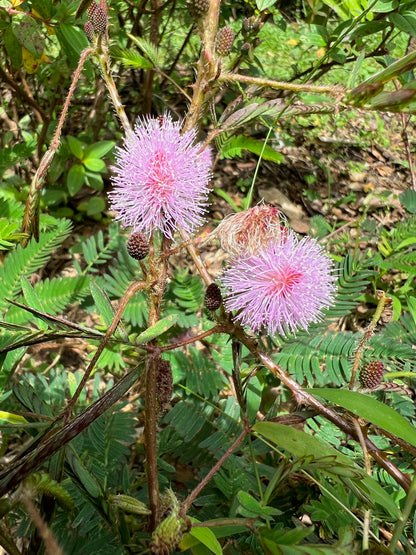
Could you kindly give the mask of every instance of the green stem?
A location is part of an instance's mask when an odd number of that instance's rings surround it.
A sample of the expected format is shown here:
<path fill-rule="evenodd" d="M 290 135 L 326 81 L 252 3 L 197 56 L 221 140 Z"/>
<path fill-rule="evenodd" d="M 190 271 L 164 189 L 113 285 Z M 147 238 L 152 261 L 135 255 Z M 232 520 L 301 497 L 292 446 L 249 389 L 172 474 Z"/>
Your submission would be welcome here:
<path fill-rule="evenodd" d="M 390 542 L 389 548 L 391 552 L 394 552 L 401 535 L 416 502 L 416 476 L 414 476 L 410 487 L 407 496 L 405 506 L 402 512 L 401 518 L 397 522 L 394 529 L 393 535 Z"/>
<path fill-rule="evenodd" d="M 288 90 L 297 92 L 324 93 L 331 94 L 336 96 L 343 95 L 346 91 L 344 87 L 330 86 L 321 86 L 286 82 L 276 81 L 276 80 L 239 74 L 223 73 L 216 79 L 220 82 L 236 82 L 241 83 L 254 84 L 259 86 L 282 90 Z"/>
<path fill-rule="evenodd" d="M 353 389 L 355 382 L 357 373 L 361 360 L 363 351 L 365 346 L 374 333 L 374 330 L 381 316 L 386 304 L 388 299 L 384 292 L 382 292 L 375 312 L 373 318 L 364 335 L 357 349 L 354 360 L 353 366 L 352 373 L 349 385 L 349 390 Z"/>

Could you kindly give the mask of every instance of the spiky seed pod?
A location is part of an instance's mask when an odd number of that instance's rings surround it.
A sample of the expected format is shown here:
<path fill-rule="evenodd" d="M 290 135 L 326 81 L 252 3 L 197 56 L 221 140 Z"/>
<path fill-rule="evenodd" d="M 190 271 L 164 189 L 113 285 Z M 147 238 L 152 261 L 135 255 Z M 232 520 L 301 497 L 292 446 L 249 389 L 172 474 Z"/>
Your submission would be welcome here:
<path fill-rule="evenodd" d="M 162 359 L 157 359 L 157 397 L 159 404 L 160 412 L 164 412 L 167 408 L 171 400 L 173 392 L 173 378 L 171 365 L 169 361 Z"/>
<path fill-rule="evenodd" d="M 222 296 L 220 288 L 216 283 L 211 283 L 207 288 L 205 295 L 205 305 L 208 310 L 214 311 L 218 309 L 221 305 L 222 301 Z"/>
<path fill-rule="evenodd" d="M 383 376 L 385 372 L 385 368 L 384 364 L 380 361 L 372 361 L 365 366 L 361 371 L 359 376 L 359 380 L 363 388 L 369 389 L 373 389 L 377 387 L 381 383 Z"/>
<path fill-rule="evenodd" d="M 93 13 L 92 18 L 92 22 L 94 30 L 97 34 L 103 34 L 106 32 L 108 24 L 107 15 L 103 8 L 97 5 Z"/>
<path fill-rule="evenodd" d="M 226 26 L 221 29 L 218 33 L 216 39 L 216 51 L 219 56 L 223 57 L 228 56 L 231 52 L 235 36 L 233 31 L 230 27 Z"/>
<path fill-rule="evenodd" d="M 187 0 L 187 4 L 188 10 L 191 16 L 192 17 L 197 20 L 204 16 L 208 12 L 209 6 L 209 0 Z"/>
<path fill-rule="evenodd" d="M 94 36 L 94 32 L 93 23 L 92 25 L 91 21 L 86 21 L 84 27 L 85 33 L 89 41 L 92 42 Z"/>
<path fill-rule="evenodd" d="M 139 232 L 135 232 L 131 234 L 129 239 L 127 243 L 127 251 L 131 257 L 137 260 L 143 260 L 149 253 L 149 241 L 143 233 Z"/>

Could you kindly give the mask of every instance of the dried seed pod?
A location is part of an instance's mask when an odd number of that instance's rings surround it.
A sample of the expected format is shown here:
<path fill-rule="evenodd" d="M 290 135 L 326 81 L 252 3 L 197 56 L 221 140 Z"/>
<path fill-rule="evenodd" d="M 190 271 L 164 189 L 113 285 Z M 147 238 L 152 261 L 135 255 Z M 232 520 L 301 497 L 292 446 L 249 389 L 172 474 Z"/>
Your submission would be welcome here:
<path fill-rule="evenodd" d="M 384 364 L 380 361 L 372 361 L 365 366 L 361 371 L 359 376 L 359 380 L 363 388 L 369 389 L 373 389 L 377 387 L 381 383 L 383 376 L 385 372 L 385 368 Z"/>
<path fill-rule="evenodd" d="M 221 306 L 222 300 L 222 296 L 221 291 L 219 287 L 216 283 L 211 283 L 207 288 L 205 295 L 205 304 L 206 308 L 212 311 L 217 310 Z"/>
<path fill-rule="evenodd" d="M 230 27 L 226 26 L 221 29 L 218 33 L 216 39 L 216 51 L 219 56 L 223 57 L 227 56 L 231 53 L 235 36 L 233 31 Z"/>
<path fill-rule="evenodd" d="M 131 257 L 137 260 L 141 260 L 145 258 L 149 253 L 149 244 L 148 240 L 144 234 L 140 232 L 135 232 L 131 234 L 131 235 L 127 243 L 127 251 Z"/>

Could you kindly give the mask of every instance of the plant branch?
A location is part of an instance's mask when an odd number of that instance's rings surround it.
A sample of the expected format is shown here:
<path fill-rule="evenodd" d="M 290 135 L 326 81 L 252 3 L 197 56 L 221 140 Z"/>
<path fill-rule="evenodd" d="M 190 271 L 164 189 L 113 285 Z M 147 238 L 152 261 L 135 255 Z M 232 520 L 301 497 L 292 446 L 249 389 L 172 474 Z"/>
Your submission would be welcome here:
<path fill-rule="evenodd" d="M 78 435 L 107 410 L 122 398 L 127 392 L 136 382 L 140 375 L 142 368 L 139 366 L 130 372 L 119 381 L 112 389 L 107 392 L 99 399 L 87 408 L 79 415 L 60 429 L 56 431 L 51 430 L 47 431 L 35 445 L 32 445 L 30 451 L 13 459 L 5 470 L 0 473 L 0 498 L 23 480 L 35 470 L 40 467 L 43 463 Z"/>
<path fill-rule="evenodd" d="M 322 86 L 276 81 L 276 80 L 259 77 L 255 77 L 234 73 L 223 73 L 216 79 L 220 82 L 231 82 L 246 83 L 269 88 L 299 92 L 325 93 L 337 96 L 346 92 L 346 88 L 339 86 Z"/>
<path fill-rule="evenodd" d="M 184 519 L 192 503 L 196 500 L 196 499 L 205 486 L 209 483 L 212 478 L 230 456 L 235 449 L 240 446 L 250 431 L 250 427 L 247 419 L 244 420 L 244 428 L 242 432 L 224 454 L 211 469 L 192 492 L 188 496 L 181 505 L 180 516 Z"/>
<path fill-rule="evenodd" d="M 93 52 L 93 48 L 87 48 L 81 54 L 80 59 L 71 84 L 55 133 L 50 146 L 41 159 L 38 169 L 31 183 L 25 208 L 22 225 L 22 231 L 26 236 L 22 243 L 25 247 L 32 235 L 38 240 L 39 238 L 39 203 L 44 180 L 47 172 L 55 154 L 59 146 L 59 142 L 63 124 L 74 92 L 79 78 L 85 62 L 89 55 Z"/>
<path fill-rule="evenodd" d="M 230 324 L 228 333 L 232 336 L 237 337 L 258 360 L 268 369 L 285 385 L 291 390 L 297 402 L 313 408 L 320 414 L 334 424 L 341 430 L 352 437 L 357 440 L 357 435 L 355 429 L 343 418 L 330 408 L 323 404 L 311 394 L 303 390 L 301 386 L 286 373 L 267 355 L 259 348 L 256 342 L 247 335 L 241 327 L 234 324 Z M 379 466 L 385 469 L 388 474 L 393 477 L 404 490 L 408 491 L 410 484 L 409 477 L 404 474 L 390 461 L 386 459 L 383 453 L 367 438 L 365 438 L 366 447 L 368 451 Z"/>
<path fill-rule="evenodd" d="M 129 301 L 136 292 L 143 289 L 148 288 L 148 283 L 141 281 L 131 284 L 121 299 L 117 310 L 110 325 L 100 343 L 83 376 L 72 398 L 57 419 L 58 420 L 64 416 L 68 419 L 70 416 L 73 408 L 84 388 L 90 376 L 93 369 L 104 349 L 109 339 L 116 329 L 120 321 L 122 315 Z"/>

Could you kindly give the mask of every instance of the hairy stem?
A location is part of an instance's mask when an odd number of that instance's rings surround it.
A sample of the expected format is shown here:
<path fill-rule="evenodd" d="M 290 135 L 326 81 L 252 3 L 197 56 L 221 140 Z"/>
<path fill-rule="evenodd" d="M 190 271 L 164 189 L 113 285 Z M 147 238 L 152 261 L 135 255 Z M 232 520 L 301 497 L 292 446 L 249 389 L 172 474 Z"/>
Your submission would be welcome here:
<path fill-rule="evenodd" d="M 148 283 L 141 281 L 131 284 L 120 301 L 118 308 L 114 316 L 112 321 L 98 347 L 96 352 L 90 362 L 73 396 L 64 410 L 61 415 L 58 416 L 57 421 L 64 415 L 68 419 L 70 416 L 73 408 L 84 388 L 90 376 L 93 369 L 104 349 L 109 339 L 116 329 L 120 321 L 122 315 L 128 303 L 132 297 L 137 291 L 142 290 L 148 287 Z"/>
<path fill-rule="evenodd" d="M 149 525 L 150 531 L 154 530 L 158 524 L 160 519 L 160 499 L 158 477 L 157 454 L 157 425 L 158 417 L 157 394 L 157 382 L 158 362 L 156 357 L 152 356 L 147 359 L 146 364 L 145 420 L 145 427 L 144 431 L 145 439 L 146 464 L 150 514 Z M 149 265 L 152 275 L 155 280 L 150 296 L 149 309 L 149 317 L 148 326 L 150 327 L 156 324 L 159 319 L 162 300 L 167 277 L 168 263 L 167 257 L 161 257 L 156 260 L 153 257 L 153 245 L 152 243 L 149 261 Z M 165 237 L 162 239 L 162 253 L 166 253 L 169 249 L 171 241 Z M 157 347 L 157 339 L 150 343 L 151 346 Z"/>
<path fill-rule="evenodd" d="M 89 55 L 93 52 L 93 48 L 87 48 L 82 52 L 66 99 L 58 123 L 55 133 L 50 146 L 41 159 L 38 169 L 31 183 L 27 200 L 26 202 L 22 225 L 22 231 L 26 236 L 22 243 L 25 247 L 32 235 L 38 240 L 39 238 L 39 205 L 42 187 L 47 172 L 55 154 L 59 146 L 60 137 L 64 121 L 68 111 L 69 106 L 84 64 Z"/>
<path fill-rule="evenodd" d="M 346 92 L 345 88 L 338 86 L 321 86 L 286 82 L 276 81 L 276 80 L 233 73 L 223 73 L 217 77 L 219 82 L 234 82 L 252 84 L 265 87 L 282 90 L 286 90 L 298 92 L 302 92 L 325 93 L 337 96 Z"/>
<path fill-rule="evenodd" d="M 361 360 L 363 351 L 365 346 L 374 333 L 374 330 L 382 314 L 388 300 L 388 299 L 384 292 L 382 292 L 375 312 L 373 318 L 364 335 L 357 349 L 355 354 L 353 366 L 352 373 L 349 385 L 349 390 L 353 389 L 355 382 L 357 373 Z"/>
<path fill-rule="evenodd" d="M 247 418 L 244 423 L 244 428 L 241 433 L 223 455 L 211 469 L 192 492 L 190 493 L 181 506 L 180 516 L 184 518 L 191 505 L 196 499 L 205 486 L 209 483 L 212 478 L 230 456 L 236 448 L 240 446 L 250 431 L 250 427 Z"/>
<path fill-rule="evenodd" d="M 270 357 L 260 350 L 255 341 L 248 336 L 241 327 L 234 325 L 229 325 L 229 334 L 238 338 L 257 359 L 267 368 L 285 385 L 291 390 L 297 402 L 312 407 L 320 414 L 333 423 L 341 430 L 355 439 L 358 440 L 356 431 L 353 426 L 349 423 L 336 412 L 322 403 L 311 394 L 303 390 L 301 386 L 286 373 Z M 410 485 L 410 479 L 404 474 L 392 463 L 383 454 L 368 438 L 364 438 L 367 449 L 370 454 L 380 467 L 384 468 L 397 482 L 407 492 Z"/>

